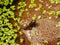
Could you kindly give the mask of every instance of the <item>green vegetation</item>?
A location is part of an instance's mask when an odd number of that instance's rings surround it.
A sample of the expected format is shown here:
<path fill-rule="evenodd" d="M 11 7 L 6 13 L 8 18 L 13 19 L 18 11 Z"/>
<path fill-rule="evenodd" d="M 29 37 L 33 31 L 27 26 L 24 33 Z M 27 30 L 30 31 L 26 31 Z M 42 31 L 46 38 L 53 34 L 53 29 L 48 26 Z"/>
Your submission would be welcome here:
<path fill-rule="evenodd" d="M 54 0 L 58 3 L 60 3 L 60 0 Z"/>
<path fill-rule="evenodd" d="M 60 36 L 57 36 L 58 39 L 60 39 Z"/>
<path fill-rule="evenodd" d="M 21 35 L 24 33 L 21 31 L 18 33 Z"/>
<path fill-rule="evenodd" d="M 35 44 L 38 45 L 43 45 L 40 43 Z M 35 45 L 34 43 L 31 43 L 31 45 Z"/>
<path fill-rule="evenodd" d="M 39 2 L 43 2 L 43 0 L 39 0 Z"/>
<path fill-rule="evenodd" d="M 34 43 L 31 43 L 31 45 L 34 45 Z"/>
<path fill-rule="evenodd" d="M 54 2 L 60 3 L 60 0 L 48 0 L 52 3 L 56 3 Z"/>
<path fill-rule="evenodd" d="M 19 16 L 23 16 L 22 15 L 24 12 L 24 8 L 26 5 L 27 4 L 23 1 L 22 1 L 17 4 L 19 5 L 18 8 L 20 11 Z"/>
<path fill-rule="evenodd" d="M 43 10 L 42 14 L 46 14 L 47 12 L 47 10 Z"/>
<path fill-rule="evenodd" d="M 10 9 L 15 10 L 15 6 L 14 5 L 9 7 L 12 8 Z"/>
<path fill-rule="evenodd" d="M 6 6 L 10 4 L 11 6 L 14 0 L 0 0 L 0 4 Z"/>
<path fill-rule="evenodd" d="M 15 12 L 15 5 L 12 4 L 14 0 L 0 0 L 0 45 L 20 45 L 16 43 L 17 33 L 16 35 L 17 30 L 20 30 L 20 26 L 18 26 L 18 21 L 19 23 L 21 20 L 21 18 L 17 18 L 15 15 L 14 10 Z M 19 11 L 19 16 L 22 16 L 24 12 L 24 11 L 28 11 L 28 9 L 25 10 L 26 3 L 23 1 L 22 1 L 18 3 L 18 8 L 20 12 Z M 29 6 L 29 8 L 31 8 L 36 7 L 35 0 L 31 0 L 31 2 Z M 40 4 L 38 5 L 40 6 L 35 9 L 36 11 L 40 10 L 43 6 L 44 5 Z M 60 3 L 60 0 L 57 0 L 53 1 L 55 0 L 50 0 L 51 3 L 58 2 L 56 3 Z M 8 19 L 12 19 L 17 22 L 17 23 L 14 23 L 14 25 L 11 23 L 10 24 L 10 20 Z M 57 11 L 56 13 L 56 17 L 60 16 L 60 11 Z M 35 15 L 33 15 L 32 19 L 35 20 L 36 20 L 37 16 Z M 54 11 L 49 11 L 51 12 L 48 12 L 50 15 L 54 14 Z M 45 10 L 41 13 L 44 14 L 46 14 L 47 13 L 47 10 Z M 20 38 L 20 39 L 21 44 L 24 40 L 23 38 Z M 60 27 L 60 23 L 58 23 L 57 25 L 56 23 L 56 27 Z M 24 33 L 20 31 L 19 34 L 22 35 Z M 40 33 L 38 32 L 34 33 L 37 35 Z M 57 45 L 60 45 L 60 42 L 57 42 Z M 14 29 L 14 26 L 17 28 L 18 29 Z M 45 42 L 46 43 L 48 43 L 47 39 Z M 37 45 L 41 45 L 39 42 Z M 40 16 L 39 16 L 38 19 L 42 17 Z M 34 35 L 30 34 L 31 37 Z M 40 0 L 38 0 L 42 2 L 44 1 Z M 60 38 L 60 36 L 56 37 L 59 38 Z M 34 45 L 34 43 L 30 44 L 33 45 Z M 30 12 L 26 13 L 29 14 L 29 13 Z M 50 18 L 51 18 L 51 17 L 50 16 Z"/>
<path fill-rule="evenodd" d="M 50 16 L 51 15 L 52 15 L 56 12 L 54 11 L 50 11 L 48 12 Z"/>
<path fill-rule="evenodd" d="M 48 41 L 46 40 L 45 39 L 44 43 L 48 44 Z"/>
<path fill-rule="evenodd" d="M 56 25 L 56 27 L 60 27 L 60 23 L 59 21 Z"/>
<path fill-rule="evenodd" d="M 43 6 L 42 4 L 39 4 L 39 8 L 38 6 L 35 10 L 36 11 L 40 10 Z"/>
<path fill-rule="evenodd" d="M 31 0 L 31 4 L 30 2 L 29 7 L 30 8 L 36 7 L 35 0 Z"/>
<path fill-rule="evenodd" d="M 20 42 L 23 43 L 24 39 L 22 38 L 20 38 Z"/>
<path fill-rule="evenodd" d="M 52 0 L 48 0 L 52 3 L 56 2 L 53 0 Z"/>
<path fill-rule="evenodd" d="M 37 43 L 37 45 L 43 45 L 41 43 Z"/>
<path fill-rule="evenodd" d="M 36 20 L 37 17 L 35 13 L 32 17 L 33 20 Z"/>
<path fill-rule="evenodd" d="M 0 0 L 0 7 L 1 5 L 0 10 L 0 45 L 20 45 L 16 43 L 17 33 L 16 35 L 17 30 L 13 28 L 13 24 L 9 22 L 9 19 L 12 19 L 18 22 L 20 21 L 20 18 L 16 18 L 14 13 L 15 7 L 15 5 L 12 5 L 12 4 L 14 0 Z M 18 25 L 16 25 L 18 29 L 19 29 Z M 10 5 L 10 7 L 7 6 Z"/>
<path fill-rule="evenodd" d="M 56 17 L 57 19 L 60 15 L 60 11 L 57 11 L 56 13 Z"/>
<path fill-rule="evenodd" d="M 60 45 L 60 42 L 57 42 L 57 45 Z"/>

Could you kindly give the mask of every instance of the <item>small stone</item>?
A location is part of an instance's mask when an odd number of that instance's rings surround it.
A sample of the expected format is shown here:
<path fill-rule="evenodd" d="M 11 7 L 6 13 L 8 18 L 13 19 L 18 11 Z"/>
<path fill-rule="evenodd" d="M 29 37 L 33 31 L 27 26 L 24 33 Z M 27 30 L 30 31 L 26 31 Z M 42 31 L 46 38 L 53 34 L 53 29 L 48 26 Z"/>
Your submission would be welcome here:
<path fill-rule="evenodd" d="M 52 17 L 49 17 L 49 19 L 52 19 Z"/>
<path fill-rule="evenodd" d="M 40 17 L 39 15 L 37 19 L 39 19 L 43 16 L 40 15 Z"/>

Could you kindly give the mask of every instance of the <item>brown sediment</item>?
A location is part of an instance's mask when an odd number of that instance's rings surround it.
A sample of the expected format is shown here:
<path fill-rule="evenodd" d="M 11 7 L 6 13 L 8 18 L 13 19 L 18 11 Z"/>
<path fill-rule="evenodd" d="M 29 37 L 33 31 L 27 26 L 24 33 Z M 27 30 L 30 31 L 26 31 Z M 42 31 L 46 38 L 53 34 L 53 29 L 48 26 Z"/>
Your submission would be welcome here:
<path fill-rule="evenodd" d="M 60 33 L 57 32 L 60 32 L 60 28 L 56 28 L 55 23 L 56 25 L 57 21 L 53 19 L 51 20 L 47 18 L 43 18 L 41 19 L 36 21 L 36 24 L 37 22 L 38 26 L 34 27 L 30 30 L 25 31 L 24 29 L 23 31 L 27 37 L 30 41 L 31 42 L 35 43 L 39 42 L 43 44 L 44 41 L 47 40 L 50 42 L 47 44 L 52 45 L 56 45 L 57 41 L 57 38 L 56 37 L 60 35 Z M 35 33 L 37 30 L 39 33 L 37 36 Z M 28 35 L 31 34 L 32 34 L 32 36 Z M 52 42 L 53 42 L 53 43 L 52 44 Z"/>
<path fill-rule="evenodd" d="M 60 33 L 59 33 L 60 31 L 59 30 L 60 30 L 60 28 L 57 28 L 55 27 L 55 24 L 60 21 L 60 18 L 57 19 L 55 18 L 55 14 L 54 15 L 49 15 L 47 12 L 46 14 L 42 14 L 42 13 L 44 10 L 50 11 L 50 10 L 54 10 L 54 11 L 60 10 L 60 4 L 52 4 L 49 2 L 49 0 L 44 0 L 44 2 L 40 2 L 38 0 L 35 0 L 36 5 L 37 4 L 37 6 L 33 8 L 29 8 L 30 0 L 25 0 L 25 1 L 27 5 L 26 5 L 25 9 L 28 8 L 28 11 L 25 11 L 22 16 L 20 17 L 23 21 L 24 24 L 21 23 L 21 22 L 18 23 L 21 27 L 24 30 L 23 33 L 25 34 L 21 35 L 19 34 L 19 31 L 17 33 L 18 36 L 16 40 L 17 43 L 19 43 L 20 45 L 30 45 L 31 42 L 35 43 L 40 42 L 43 43 L 44 45 L 56 45 L 57 42 L 60 41 L 59 39 L 56 39 L 57 36 L 60 35 Z M 40 16 L 41 14 L 42 18 L 38 20 L 38 19 L 36 19 L 36 22 L 39 25 L 35 27 L 32 27 L 32 29 L 31 30 L 28 29 L 28 30 L 26 29 L 31 23 L 32 22 L 32 17 L 35 13 L 37 16 Z M 16 17 L 19 17 L 19 10 L 17 8 L 18 7 L 18 4 L 16 3 L 16 11 L 15 12 Z M 34 9 L 39 6 L 39 4 L 42 4 L 43 6 L 39 11 L 35 11 Z M 35 34 L 32 33 L 35 33 L 34 31 L 39 31 L 40 32 L 38 36 L 35 35 Z M 34 35 L 30 40 L 29 37 L 26 35 L 31 34 Z M 20 43 L 20 38 L 24 38 L 24 42 L 23 43 Z M 49 42 L 48 44 L 46 44 L 43 42 L 45 39 L 48 40 Z M 48 6 L 46 6 L 47 3 L 49 6 L 52 5 L 52 7 L 51 8 L 48 8 Z M 52 19 L 49 19 L 50 16 L 52 17 Z M 26 23 L 26 26 L 23 25 Z M 28 16 L 27 14 L 29 12 Z M 11 21 L 13 23 L 14 21 Z M 27 31 L 30 31 L 27 33 Z M 45 19 L 44 17 L 46 17 Z M 42 39 L 42 37 L 44 38 Z M 20 2 L 18 1 L 18 2 Z M 27 24 L 27 23 L 29 23 Z M 31 32 L 29 33 L 29 32 Z M 35 40 L 35 39 L 37 39 Z M 33 29 L 34 28 L 34 29 Z M 24 29 L 25 29 L 25 30 Z M 22 31 L 22 30 L 21 31 Z"/>
<path fill-rule="evenodd" d="M 28 11 L 25 11 L 21 17 L 23 21 L 23 25 L 22 23 L 19 23 L 22 28 L 26 29 L 26 26 L 27 28 L 32 21 L 32 17 L 34 14 L 38 16 L 41 15 L 43 15 L 42 13 L 44 10 L 51 11 L 51 10 L 56 11 L 60 9 L 60 5 L 58 4 L 51 4 L 48 0 L 44 0 L 44 2 L 40 2 L 37 0 L 35 0 L 35 2 L 37 6 L 33 8 L 29 8 L 30 0 L 28 1 L 29 0 L 25 0 L 26 4 L 25 10 L 27 7 Z M 40 3 L 41 4 L 44 6 L 38 11 L 33 10 L 38 7 Z M 52 15 L 50 15 L 47 13 L 44 15 L 49 16 L 50 16 Z M 55 14 L 53 15 L 51 16 L 55 19 L 55 15 Z M 52 7 L 50 8 L 47 7 L 49 6 L 52 5 Z M 48 6 L 45 5 L 48 4 Z M 29 13 L 29 14 L 26 13 L 30 12 Z M 25 27 L 24 25 L 25 23 Z M 56 10 L 56 8 L 57 8 L 57 9 Z"/>

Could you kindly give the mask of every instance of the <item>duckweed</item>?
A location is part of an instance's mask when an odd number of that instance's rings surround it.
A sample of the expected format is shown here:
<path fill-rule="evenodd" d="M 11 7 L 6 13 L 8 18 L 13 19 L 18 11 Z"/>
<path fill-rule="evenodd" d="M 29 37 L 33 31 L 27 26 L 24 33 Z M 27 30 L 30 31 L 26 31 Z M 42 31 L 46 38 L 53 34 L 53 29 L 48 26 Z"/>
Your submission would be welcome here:
<path fill-rule="evenodd" d="M 57 11 L 56 14 L 57 19 L 60 15 L 60 11 Z"/>
<path fill-rule="evenodd" d="M 57 42 L 57 45 L 60 45 L 60 42 Z"/>
<path fill-rule="evenodd" d="M 22 38 L 20 38 L 20 42 L 23 43 L 24 39 Z"/>
<path fill-rule="evenodd" d="M 29 6 L 29 8 L 37 7 L 36 6 L 36 4 L 35 3 L 31 3 Z"/>
<path fill-rule="evenodd" d="M 41 43 L 37 43 L 37 45 L 43 45 Z"/>
<path fill-rule="evenodd" d="M 42 14 L 46 14 L 48 12 L 45 10 L 43 10 Z"/>
<path fill-rule="evenodd" d="M 60 3 L 60 0 L 54 0 L 58 3 Z"/>
<path fill-rule="evenodd" d="M 15 11 L 15 5 L 12 5 L 12 4 L 14 0 L 0 0 L 1 3 L 0 4 L 2 7 L 0 7 L 0 45 L 20 45 L 15 42 L 17 37 L 17 33 L 16 35 L 17 30 L 13 28 L 13 24 L 11 23 L 10 23 L 9 19 L 14 19 L 12 20 L 16 19 L 18 23 L 20 20 L 20 19 L 16 17 L 15 16 L 14 9 Z M 18 25 L 16 25 L 17 27 L 18 29 Z M 9 8 L 8 6 L 9 4 Z"/>
<path fill-rule="evenodd" d="M 19 7 L 18 5 L 18 9 L 23 8 L 27 5 L 26 4 L 24 1 L 22 1 L 18 3 Z"/>
<path fill-rule="evenodd" d="M 48 0 L 52 3 L 55 3 L 55 1 L 53 0 Z"/>
<path fill-rule="evenodd" d="M 37 35 L 40 33 L 37 31 L 34 33 Z"/>
<path fill-rule="evenodd" d="M 60 3 L 60 0 L 48 0 L 52 3 L 57 3 L 55 2 Z"/>
<path fill-rule="evenodd" d="M 56 27 L 60 27 L 60 23 L 59 21 L 56 25 Z"/>
<path fill-rule="evenodd" d="M 42 4 L 39 4 L 39 8 L 38 6 L 35 10 L 36 11 L 40 10 L 43 6 Z"/>
<path fill-rule="evenodd" d="M 21 35 L 24 33 L 21 31 L 18 33 Z"/>
<path fill-rule="evenodd" d="M 30 5 L 29 3 L 29 8 L 31 8 L 36 7 L 35 0 L 31 0 Z"/>
<path fill-rule="evenodd" d="M 35 15 L 31 18 L 34 20 L 38 17 L 34 14 Z"/>
<path fill-rule="evenodd" d="M 60 36 L 57 36 L 58 40 L 60 37 Z"/>
<path fill-rule="evenodd" d="M 50 11 L 48 12 L 50 16 L 51 15 L 55 13 L 54 11 Z"/>
<path fill-rule="evenodd" d="M 0 4 L 3 5 L 7 6 L 8 5 L 10 4 L 11 6 L 14 0 L 0 0 Z"/>
<path fill-rule="evenodd" d="M 38 0 L 41 2 L 43 2 L 43 0 Z"/>
<path fill-rule="evenodd" d="M 19 11 L 20 9 L 19 16 L 23 16 L 21 15 L 23 14 L 25 10 L 24 9 L 26 5 L 27 4 L 23 1 L 22 1 L 17 4 L 19 5 L 18 7 Z"/>
<path fill-rule="evenodd" d="M 34 43 L 31 43 L 31 45 L 34 45 Z"/>
<path fill-rule="evenodd" d="M 44 43 L 48 44 L 48 41 L 46 40 L 45 39 Z"/>
<path fill-rule="evenodd" d="M 15 5 L 9 7 L 13 10 L 15 10 Z"/>

